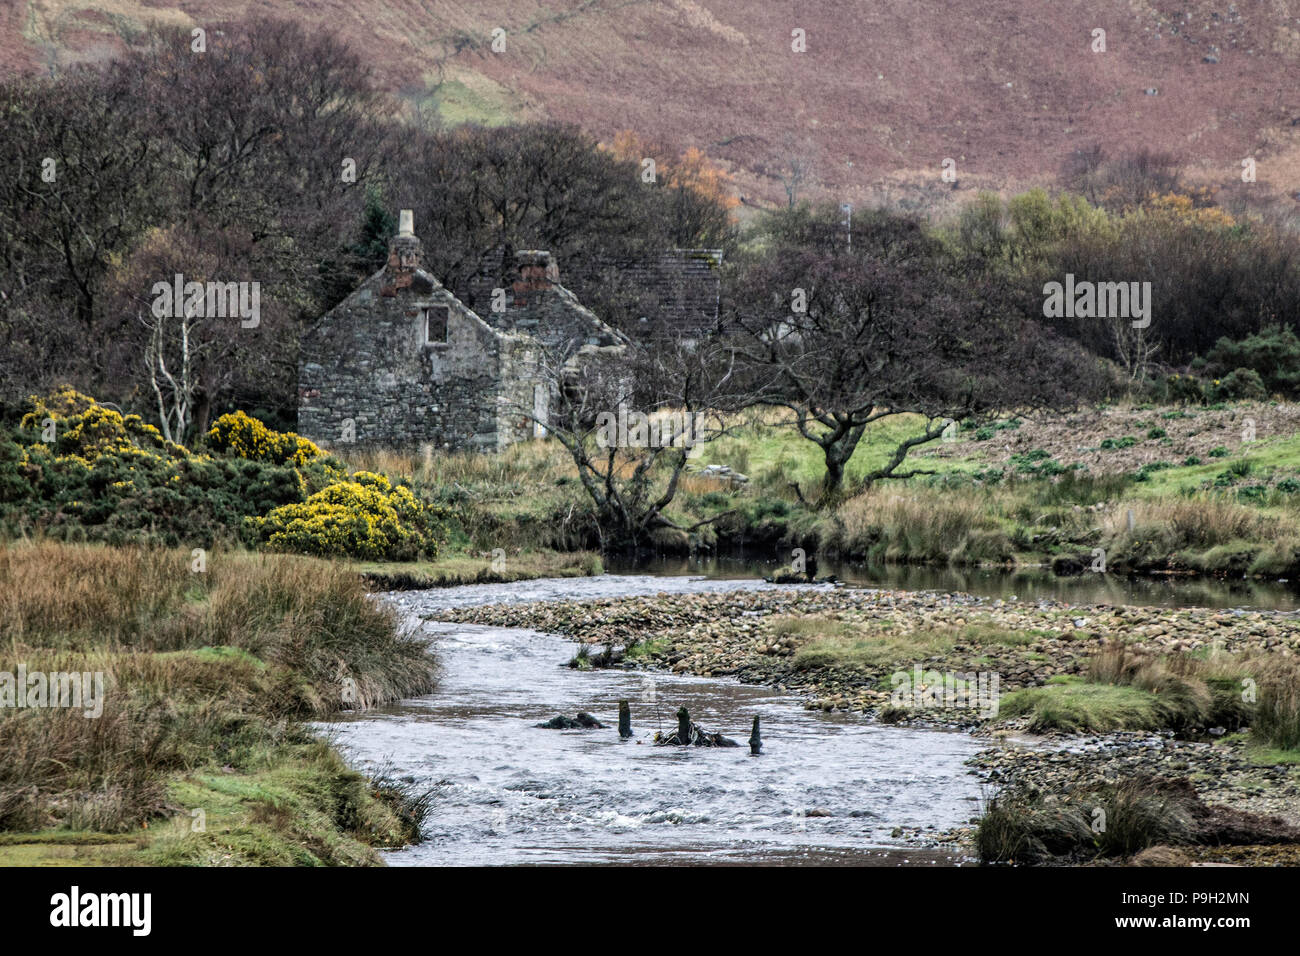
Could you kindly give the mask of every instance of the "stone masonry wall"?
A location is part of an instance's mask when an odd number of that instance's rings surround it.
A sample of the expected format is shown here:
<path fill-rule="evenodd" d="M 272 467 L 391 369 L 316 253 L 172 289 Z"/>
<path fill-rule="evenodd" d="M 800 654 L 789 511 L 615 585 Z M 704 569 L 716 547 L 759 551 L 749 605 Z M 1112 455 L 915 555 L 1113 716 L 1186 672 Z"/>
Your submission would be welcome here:
<path fill-rule="evenodd" d="M 326 316 L 303 340 L 299 379 L 299 433 L 322 444 L 335 445 L 347 439 L 346 423 L 351 419 L 357 444 L 408 447 L 429 443 L 437 447 L 494 449 L 498 448 L 498 398 L 500 375 L 500 337 L 446 290 L 419 271 L 412 281 L 398 288 L 392 277 L 381 270 Z M 447 342 L 422 343 L 420 309 L 447 306 Z"/>
<path fill-rule="evenodd" d="M 516 272 L 507 291 L 507 308 L 502 312 L 490 312 L 484 317 L 498 329 L 532 335 L 559 361 L 569 358 L 585 345 L 614 345 L 619 341 L 617 334 L 580 303 L 574 294 L 559 284 L 558 269 L 550 253 L 541 249 L 516 252 Z"/>
<path fill-rule="evenodd" d="M 298 433 L 327 447 L 348 443 L 406 448 L 424 446 L 495 451 L 538 434 L 556 403 L 553 369 L 584 346 L 620 347 L 626 340 L 599 320 L 558 283 L 558 273 L 548 251 L 519 252 L 507 309 L 485 321 L 422 269 L 422 250 L 408 211 L 403 211 L 401 230 L 390 242 L 387 264 L 326 315 L 302 338 L 299 368 Z"/>

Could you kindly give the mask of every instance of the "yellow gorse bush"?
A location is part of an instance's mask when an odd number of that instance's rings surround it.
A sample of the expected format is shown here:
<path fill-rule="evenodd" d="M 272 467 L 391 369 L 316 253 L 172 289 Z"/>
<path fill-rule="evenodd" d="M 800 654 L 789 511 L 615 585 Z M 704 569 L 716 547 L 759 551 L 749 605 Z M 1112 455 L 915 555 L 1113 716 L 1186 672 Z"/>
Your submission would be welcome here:
<path fill-rule="evenodd" d="M 64 418 L 83 413 L 98 404 L 95 399 L 78 391 L 69 385 L 62 385 L 45 396 L 30 396 L 29 400 L 32 404 L 34 410 L 23 417 L 21 424 L 23 428 L 39 428 L 43 420 L 48 417 L 57 419 Z"/>
<path fill-rule="evenodd" d="M 65 523 L 76 522 L 114 534 L 170 534 L 177 543 L 191 536 L 212 534 L 214 526 L 239 533 L 245 542 L 274 550 L 338 557 L 405 559 L 434 554 L 445 529 L 443 508 L 426 508 L 406 486 L 394 486 L 385 475 L 364 471 L 349 477 L 344 464 L 325 455 L 317 445 L 293 433 L 275 431 L 242 411 L 221 416 L 207 434 L 213 455 L 197 454 L 169 441 L 138 415 L 126 415 L 66 386 L 42 398 L 33 396 L 20 426 L 27 433 L 7 458 L 16 480 L 51 488 L 49 512 Z"/>
<path fill-rule="evenodd" d="M 292 432 L 278 432 L 268 428 L 265 424 L 241 411 L 220 416 L 207 434 L 210 445 L 216 450 L 251 460 L 301 467 L 325 456 L 320 448 L 312 442 Z"/>
<path fill-rule="evenodd" d="M 124 415 L 67 386 L 63 386 L 44 397 L 30 396 L 33 410 L 22 417 L 21 428 L 43 432 L 47 418 L 59 423 L 57 445 L 62 457 L 90 463 L 102 454 L 143 452 L 161 458 L 190 458 L 188 450 L 163 438 L 160 431 L 135 414 Z"/>
<path fill-rule="evenodd" d="M 96 405 L 81 414 L 78 421 L 63 434 L 64 441 L 74 443 L 85 458 L 111 450 L 125 450 L 151 446 L 156 449 L 164 446 L 164 440 L 157 429 L 147 424 L 138 416 L 124 416 L 114 410 Z"/>
<path fill-rule="evenodd" d="M 351 557 L 374 560 L 391 559 L 401 560 L 436 553 L 437 537 L 430 532 L 430 516 L 425 508 L 405 486 L 393 487 L 385 476 L 359 471 L 351 479 L 333 484 L 312 495 L 305 502 L 278 507 L 264 517 L 245 518 L 248 529 L 271 550 L 310 554 L 325 557 Z"/>

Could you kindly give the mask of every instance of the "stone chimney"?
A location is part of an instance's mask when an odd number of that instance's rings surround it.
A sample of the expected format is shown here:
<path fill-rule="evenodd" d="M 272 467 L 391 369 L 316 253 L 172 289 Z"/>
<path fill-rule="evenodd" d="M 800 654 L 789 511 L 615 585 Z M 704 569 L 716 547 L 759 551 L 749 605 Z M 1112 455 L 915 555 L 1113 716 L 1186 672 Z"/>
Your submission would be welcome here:
<path fill-rule="evenodd" d="M 405 209 L 400 211 L 398 233 L 390 241 L 387 261 L 384 269 L 386 280 L 381 294 L 392 295 L 398 290 L 410 287 L 414 281 L 416 272 L 424 266 L 422 246 L 413 229 L 413 210 Z M 427 283 L 417 283 L 422 287 Z M 422 288 L 418 291 L 428 291 Z"/>
<path fill-rule="evenodd" d="M 516 275 L 513 283 L 514 303 L 516 307 L 526 306 L 530 297 L 537 293 L 543 293 L 551 290 L 559 281 L 558 268 L 550 252 L 542 250 L 522 250 L 515 253 Z"/>

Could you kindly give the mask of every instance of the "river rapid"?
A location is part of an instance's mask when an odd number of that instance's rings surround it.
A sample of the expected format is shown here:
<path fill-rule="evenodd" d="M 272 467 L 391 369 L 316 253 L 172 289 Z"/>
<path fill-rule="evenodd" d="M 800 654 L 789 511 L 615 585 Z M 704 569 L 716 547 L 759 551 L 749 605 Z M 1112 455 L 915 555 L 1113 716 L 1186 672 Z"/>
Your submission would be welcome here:
<path fill-rule="evenodd" d="M 948 865 L 970 862 L 934 839 L 941 831 L 970 822 L 979 812 L 981 781 L 962 763 L 987 744 L 960 733 L 869 724 L 859 717 L 804 711 L 801 700 L 767 688 L 721 679 L 621 670 L 580 671 L 566 667 L 578 645 L 558 636 L 522 629 L 425 622 L 421 616 L 441 608 L 520 601 L 561 600 L 767 587 L 760 582 L 669 576 L 611 574 L 593 578 L 558 579 L 379 594 L 430 636 L 442 671 L 435 693 L 320 725 L 361 770 L 385 766 L 392 775 L 437 791 L 422 843 L 384 854 L 391 865 L 701 864 Z M 737 749 L 654 747 L 654 731 L 675 727 L 674 711 L 684 704 L 698 724 L 742 742 Z M 534 726 L 559 714 L 571 716 L 585 710 L 607 725 L 604 729 L 559 731 Z M 621 741 L 616 730 L 618 701 L 631 703 L 634 737 Z M 744 746 L 754 715 L 761 717 L 764 748 L 756 757 Z"/>

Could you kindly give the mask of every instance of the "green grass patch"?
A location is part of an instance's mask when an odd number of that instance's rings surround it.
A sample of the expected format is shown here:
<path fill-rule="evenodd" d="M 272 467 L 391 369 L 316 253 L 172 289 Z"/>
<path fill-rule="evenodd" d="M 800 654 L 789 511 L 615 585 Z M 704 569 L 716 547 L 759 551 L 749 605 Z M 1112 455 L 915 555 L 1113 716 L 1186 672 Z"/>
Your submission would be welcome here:
<path fill-rule="evenodd" d="M 1071 682 L 1017 690 L 1002 695 L 999 705 L 999 718 L 1008 719 L 1029 715 L 1028 729 L 1036 734 L 1052 730 L 1075 733 L 1126 730 L 1156 730 L 1166 726 L 1169 716 L 1162 701 L 1155 694 L 1133 687 Z"/>
<path fill-rule="evenodd" d="M 362 708 L 433 689 L 435 666 L 426 640 L 403 629 L 395 612 L 370 600 L 358 575 L 341 563 L 291 557 L 213 552 L 206 573 L 191 572 L 188 552 L 45 543 L 16 545 L 0 553 L 0 671 L 99 672 L 103 690 L 95 720 L 72 708 L 0 709 L 0 833 L 8 834 L 0 860 L 29 863 L 68 861 L 124 864 L 279 865 L 376 863 L 373 847 L 407 843 L 415 836 L 426 798 L 393 781 L 370 781 L 346 767 L 338 754 L 312 734 L 305 721 L 325 717 L 343 707 Z M 191 601 L 193 588 L 202 586 L 209 600 Z"/>
<path fill-rule="evenodd" d="M 167 783 L 168 804 L 177 810 L 173 816 L 153 818 L 128 834 L 50 830 L 31 833 L 0 833 L 0 865 L 271 866 L 382 865 L 375 848 L 402 845 L 416 835 L 375 783 L 344 765 L 340 757 L 323 742 L 269 747 L 260 757 L 266 768 L 245 773 L 216 769 L 192 774 L 176 773 Z"/>
<path fill-rule="evenodd" d="M 947 655 L 960 645 L 1016 647 L 1032 644 L 1049 633 L 1038 629 L 1011 630 L 989 622 L 972 622 L 960 627 L 932 627 L 903 632 L 894 630 L 892 623 L 849 621 L 827 618 L 790 616 L 776 618 L 771 622 L 775 640 L 792 640 L 798 647 L 793 659 L 794 666 L 803 669 L 848 666 L 875 672 L 909 666 L 916 662 Z"/>
<path fill-rule="evenodd" d="M 496 555 L 460 552 L 443 555 L 432 561 L 386 562 L 355 562 L 352 566 L 374 590 L 398 590 L 440 587 L 479 583 L 502 583 L 546 577 L 576 577 L 604 574 L 603 561 L 596 552 L 564 552 L 542 549 Z"/>
<path fill-rule="evenodd" d="M 1245 755 L 1248 761 L 1252 764 L 1258 766 L 1300 765 L 1300 750 L 1288 750 L 1264 746 L 1251 745 L 1246 748 Z"/>
<path fill-rule="evenodd" d="M 663 638 L 654 638 L 646 640 L 638 641 L 627 648 L 625 657 L 633 660 L 649 658 L 666 650 L 669 645 L 668 640 Z"/>
<path fill-rule="evenodd" d="M 765 484 L 774 482 L 783 486 L 792 480 L 806 489 L 813 489 L 821 482 L 825 469 L 824 457 L 820 448 L 790 428 L 777 428 L 765 423 L 739 428 L 734 437 L 723 438 L 701 446 L 696 460 L 700 465 L 719 464 L 727 465 Z M 866 474 L 885 465 L 900 442 L 923 432 L 926 419 L 921 415 L 904 414 L 885 418 L 868 426 L 846 469 L 846 482 L 851 485 Z M 981 467 L 975 459 L 960 456 L 928 461 L 926 468 L 936 468 L 943 473 L 971 474 Z M 936 441 L 917 450 L 943 447 L 951 443 Z M 953 447 L 960 447 L 967 436 L 963 435 Z"/>
<path fill-rule="evenodd" d="M 513 92 L 480 74 L 467 74 L 462 78 L 445 80 L 417 98 L 421 106 L 434 109 L 443 122 L 451 127 L 469 123 L 490 127 L 507 125 L 515 120 L 521 111 L 521 104 Z"/>

